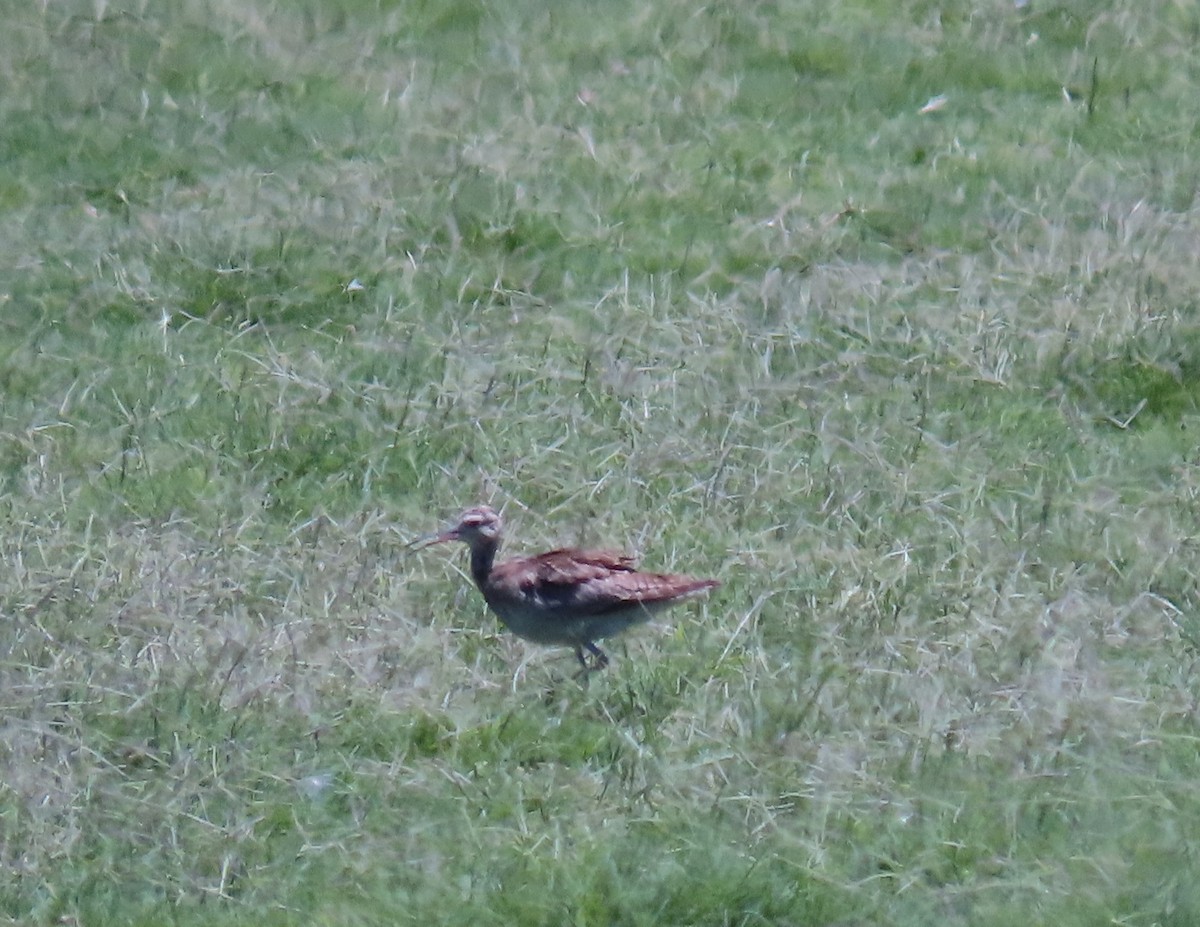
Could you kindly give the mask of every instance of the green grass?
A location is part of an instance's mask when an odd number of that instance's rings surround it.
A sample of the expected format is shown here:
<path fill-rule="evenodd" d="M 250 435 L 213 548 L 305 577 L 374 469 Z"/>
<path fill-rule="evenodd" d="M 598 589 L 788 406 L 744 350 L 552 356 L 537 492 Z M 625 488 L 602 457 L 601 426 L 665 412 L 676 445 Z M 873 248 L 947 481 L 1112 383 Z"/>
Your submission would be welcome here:
<path fill-rule="evenodd" d="M 1188 4 L 845 3 L 509 3 L 207 2 L 187 4 L 33 3 L 11 11 L 0 44 L 0 515 L 0 921 L 16 924 L 433 924 L 1190 925 L 1200 920 L 1200 746 L 1195 675 L 1200 657 L 1200 317 L 1197 14 Z M 720 577 L 718 593 L 610 646 L 614 665 L 581 686 L 569 654 L 530 647 L 502 632 L 466 579 L 460 551 L 406 552 L 404 544 L 479 500 L 505 507 L 515 550 L 580 542 L 637 550 L 649 566 Z"/>

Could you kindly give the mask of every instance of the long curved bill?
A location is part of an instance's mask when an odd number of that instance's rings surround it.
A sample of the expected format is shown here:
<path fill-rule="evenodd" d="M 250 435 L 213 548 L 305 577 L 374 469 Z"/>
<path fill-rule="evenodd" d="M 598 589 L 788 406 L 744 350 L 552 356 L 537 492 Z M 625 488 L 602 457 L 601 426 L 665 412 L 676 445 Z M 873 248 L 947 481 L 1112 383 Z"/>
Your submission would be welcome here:
<path fill-rule="evenodd" d="M 418 550 L 441 543 L 458 540 L 459 536 L 456 528 L 451 528 L 441 532 L 423 536 L 418 538 L 407 545 L 409 550 Z"/>

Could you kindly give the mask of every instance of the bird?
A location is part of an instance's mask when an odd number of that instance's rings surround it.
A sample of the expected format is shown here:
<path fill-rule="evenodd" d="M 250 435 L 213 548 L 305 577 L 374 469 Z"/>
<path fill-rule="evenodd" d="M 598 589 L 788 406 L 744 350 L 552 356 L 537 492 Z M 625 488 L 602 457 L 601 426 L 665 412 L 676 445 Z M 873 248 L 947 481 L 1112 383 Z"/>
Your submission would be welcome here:
<path fill-rule="evenodd" d="M 612 636 L 649 619 L 656 611 L 705 593 L 719 585 L 719 580 L 638 571 L 633 557 L 607 551 L 559 548 L 537 555 L 494 562 L 504 534 L 502 516 L 486 504 L 464 510 L 455 523 L 441 533 L 415 542 L 419 548 L 452 541 L 464 542 L 470 550 L 470 574 L 492 612 L 515 635 L 540 644 L 571 646 L 584 672 L 606 668 L 610 660 L 595 641 Z M 585 653 L 593 657 L 591 666 Z"/>

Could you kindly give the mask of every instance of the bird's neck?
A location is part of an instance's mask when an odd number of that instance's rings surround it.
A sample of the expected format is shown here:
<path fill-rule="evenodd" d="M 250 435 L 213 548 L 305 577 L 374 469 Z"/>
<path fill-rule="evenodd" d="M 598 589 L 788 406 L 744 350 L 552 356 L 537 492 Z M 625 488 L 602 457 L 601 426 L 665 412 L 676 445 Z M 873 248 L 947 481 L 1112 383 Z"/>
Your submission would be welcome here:
<path fill-rule="evenodd" d="M 499 546 L 497 541 L 477 543 L 471 547 L 471 571 L 473 579 L 481 589 L 485 588 L 488 581 Z"/>

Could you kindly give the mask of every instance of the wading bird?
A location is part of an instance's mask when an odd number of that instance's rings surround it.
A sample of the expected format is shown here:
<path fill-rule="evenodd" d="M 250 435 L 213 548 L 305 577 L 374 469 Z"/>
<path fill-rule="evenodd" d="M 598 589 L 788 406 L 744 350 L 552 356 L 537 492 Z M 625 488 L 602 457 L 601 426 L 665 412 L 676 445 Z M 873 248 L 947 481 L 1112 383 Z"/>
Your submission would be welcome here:
<path fill-rule="evenodd" d="M 637 571 L 631 558 L 611 552 L 561 548 L 538 555 L 494 563 L 502 538 L 502 520 L 498 513 L 486 505 L 466 509 L 455 524 L 440 534 L 416 543 L 419 548 L 450 541 L 462 541 L 469 547 L 471 574 L 489 606 L 507 628 L 520 637 L 542 644 L 571 646 L 585 670 L 602 669 L 608 664 L 608 656 L 594 643 L 649 619 L 654 612 L 705 592 L 720 584 L 715 580 Z M 594 656 L 590 666 L 584 651 Z"/>

